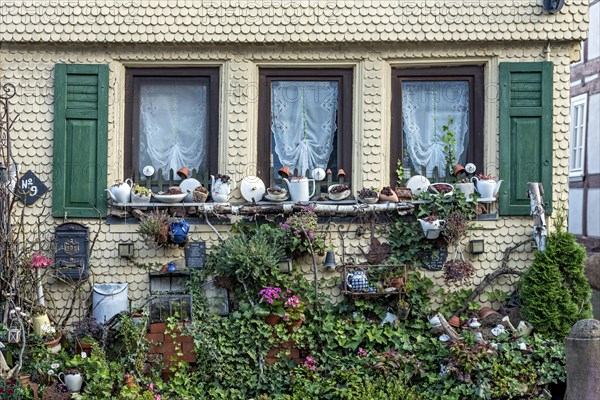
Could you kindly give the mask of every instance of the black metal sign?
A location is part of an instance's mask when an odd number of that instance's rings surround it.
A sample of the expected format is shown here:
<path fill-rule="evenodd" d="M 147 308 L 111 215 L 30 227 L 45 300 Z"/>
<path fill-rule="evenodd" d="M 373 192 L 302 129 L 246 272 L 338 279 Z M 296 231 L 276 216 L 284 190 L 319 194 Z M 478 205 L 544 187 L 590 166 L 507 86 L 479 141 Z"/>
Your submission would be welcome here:
<path fill-rule="evenodd" d="M 189 242 L 185 250 L 186 267 L 190 268 L 203 268 L 205 263 L 206 255 L 206 242 Z"/>
<path fill-rule="evenodd" d="M 48 191 L 48 188 L 32 171 L 28 170 L 25 174 L 20 177 L 17 182 L 16 193 L 19 199 L 26 205 L 32 205 L 42 196 Z"/>

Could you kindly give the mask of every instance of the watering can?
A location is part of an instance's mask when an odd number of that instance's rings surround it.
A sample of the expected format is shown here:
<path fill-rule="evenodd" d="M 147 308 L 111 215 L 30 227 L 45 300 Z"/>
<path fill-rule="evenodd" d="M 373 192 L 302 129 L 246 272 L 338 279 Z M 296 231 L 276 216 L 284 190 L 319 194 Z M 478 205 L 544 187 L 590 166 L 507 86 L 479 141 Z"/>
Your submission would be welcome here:
<path fill-rule="evenodd" d="M 291 200 L 295 202 L 308 202 L 315 192 L 315 180 L 302 177 L 293 177 L 291 181 L 285 178 L 282 179 L 286 184 L 291 197 Z M 309 183 L 312 182 L 312 190 L 313 191 L 309 192 Z"/>
<path fill-rule="evenodd" d="M 497 181 L 492 179 L 488 180 L 478 179 L 477 177 L 473 177 L 472 179 L 476 186 L 477 191 L 481 194 L 481 200 L 493 201 L 495 198 L 503 181 L 504 180 Z"/>
<path fill-rule="evenodd" d="M 110 196 L 113 202 L 118 203 L 126 203 L 130 202 L 131 190 L 133 185 L 133 181 L 129 178 L 124 181 L 117 180 L 115 184 L 110 187 L 110 189 L 106 189 Z"/>

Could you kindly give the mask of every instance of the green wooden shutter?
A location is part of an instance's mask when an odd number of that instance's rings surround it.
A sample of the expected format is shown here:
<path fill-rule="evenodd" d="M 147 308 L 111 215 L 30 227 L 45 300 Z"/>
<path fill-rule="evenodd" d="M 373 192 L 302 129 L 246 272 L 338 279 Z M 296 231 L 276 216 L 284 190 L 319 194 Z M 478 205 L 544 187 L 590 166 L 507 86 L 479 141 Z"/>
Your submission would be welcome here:
<path fill-rule="evenodd" d="M 52 192 L 53 206 L 53 215 L 57 217 L 93 217 L 106 216 L 106 203 L 105 190 L 107 186 L 108 90 L 108 65 L 76 65 L 56 64 L 55 69 L 54 108 L 53 188 Z"/>
<path fill-rule="evenodd" d="M 547 213 L 551 213 L 552 183 L 552 158 L 553 64 L 549 62 L 527 62 L 523 63 L 500 63 L 500 119 L 499 123 L 500 133 L 500 178 L 504 180 L 500 189 L 499 210 L 501 215 L 530 215 L 530 202 L 527 196 L 528 182 L 539 182 L 543 183 L 545 209 Z"/>

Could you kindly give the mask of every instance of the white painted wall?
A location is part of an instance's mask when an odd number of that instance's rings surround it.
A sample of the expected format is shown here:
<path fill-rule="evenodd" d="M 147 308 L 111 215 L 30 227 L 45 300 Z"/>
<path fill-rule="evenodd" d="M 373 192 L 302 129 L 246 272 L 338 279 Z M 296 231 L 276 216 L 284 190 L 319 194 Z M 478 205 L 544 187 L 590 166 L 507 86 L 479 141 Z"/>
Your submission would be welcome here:
<path fill-rule="evenodd" d="M 583 189 L 569 189 L 569 219 L 568 221 L 569 227 L 568 231 L 576 235 L 582 235 L 582 215 L 581 211 L 583 204 Z"/>
<path fill-rule="evenodd" d="M 588 146 L 587 169 L 588 174 L 596 174 L 600 173 L 600 153 L 599 155 L 600 147 L 600 93 L 596 93 L 588 98 L 588 112 L 587 135 Z"/>
<path fill-rule="evenodd" d="M 587 229 L 588 237 L 600 238 L 600 188 L 593 189 L 589 189 L 588 194 L 588 208 Z"/>
<path fill-rule="evenodd" d="M 588 38 L 588 59 L 590 60 L 594 58 L 600 57 L 600 2 L 596 2 L 595 4 L 590 7 L 589 18 L 590 18 Z"/>

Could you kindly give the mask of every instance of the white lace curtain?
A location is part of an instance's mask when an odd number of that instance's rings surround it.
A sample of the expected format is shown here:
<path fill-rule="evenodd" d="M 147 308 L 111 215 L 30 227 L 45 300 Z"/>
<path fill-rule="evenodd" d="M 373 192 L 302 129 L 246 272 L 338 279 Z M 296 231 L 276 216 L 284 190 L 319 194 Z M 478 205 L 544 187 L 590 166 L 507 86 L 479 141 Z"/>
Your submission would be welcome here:
<path fill-rule="evenodd" d="M 334 135 L 337 129 L 336 120 L 338 104 L 338 84 L 334 81 L 274 81 L 272 85 L 272 109 L 273 161 L 276 170 L 282 166 L 289 166 L 292 171 L 297 168 L 300 174 L 304 175 L 306 170 L 311 170 L 318 167 L 326 169 L 333 150 Z"/>
<path fill-rule="evenodd" d="M 439 176 L 445 177 L 446 155 L 442 138 L 445 134 L 441 128 L 448 123 L 449 118 L 454 119 L 450 129 L 456 132 L 456 157 L 455 162 L 464 162 L 465 151 L 468 146 L 469 106 L 469 83 L 465 81 L 404 81 L 402 85 L 402 109 L 404 146 L 413 168 L 420 172 L 422 167 L 426 168 L 428 177 L 432 175 L 434 167 L 438 167 Z M 404 159 L 405 166 L 409 166 L 405 154 Z"/>
<path fill-rule="evenodd" d="M 147 165 L 151 165 L 157 170 L 162 167 L 164 178 L 168 178 L 169 169 L 176 171 L 182 167 L 197 168 L 203 167 L 206 159 L 207 149 L 207 120 L 208 84 L 195 78 L 147 78 L 140 83 L 140 117 L 139 121 L 140 137 L 139 170 Z"/>

